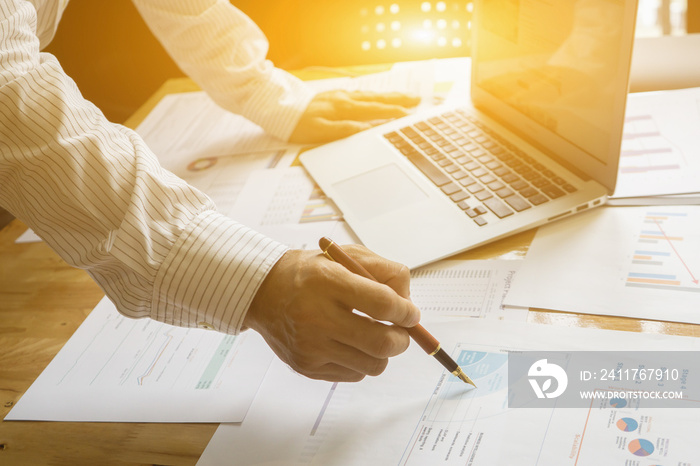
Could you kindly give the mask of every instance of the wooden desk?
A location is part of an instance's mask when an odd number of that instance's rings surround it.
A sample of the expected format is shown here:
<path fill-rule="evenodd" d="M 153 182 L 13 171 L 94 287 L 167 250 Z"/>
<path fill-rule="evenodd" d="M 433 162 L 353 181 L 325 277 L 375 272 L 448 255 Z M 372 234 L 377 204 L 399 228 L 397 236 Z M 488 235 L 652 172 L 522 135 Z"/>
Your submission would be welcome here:
<path fill-rule="evenodd" d="M 27 229 L 20 221 L 16 220 L 0 231 L 0 419 L 4 417 L 49 363 L 104 294 L 83 271 L 69 267 L 43 243 L 15 244 L 15 239 Z M 0 425 L 0 464 L 7 465 L 146 464 L 194 465 L 216 429 L 216 424 L 67 423 L 2 421 Z M 528 321 L 561 326 L 586 327 L 678 335 L 699 336 L 699 326 L 622 318 L 571 314 L 539 310 L 529 312 Z M 535 232 L 529 231 L 457 256 L 462 259 L 518 259 L 524 256 Z M 184 78 L 167 81 L 125 124 L 134 129 L 165 94 L 198 90 L 192 82 Z M 328 73 L 321 70 L 308 70 L 299 74 L 306 79 L 328 77 Z M 361 73 L 382 69 L 375 66 L 351 68 L 350 72 Z"/>

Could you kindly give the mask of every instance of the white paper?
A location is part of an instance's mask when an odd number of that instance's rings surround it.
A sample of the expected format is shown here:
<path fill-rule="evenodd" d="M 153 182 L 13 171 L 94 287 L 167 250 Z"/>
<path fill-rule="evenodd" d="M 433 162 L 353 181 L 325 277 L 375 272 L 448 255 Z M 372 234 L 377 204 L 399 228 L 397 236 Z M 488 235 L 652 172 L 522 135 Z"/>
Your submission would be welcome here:
<path fill-rule="evenodd" d="M 700 206 L 651 206 L 647 207 L 604 207 L 560 221 L 539 229 L 529 249 L 525 260 L 505 301 L 506 305 L 523 306 L 581 313 L 622 316 L 656 320 L 700 323 L 700 222 Z"/>
<path fill-rule="evenodd" d="M 339 244 L 360 244 L 359 240 L 342 218 L 340 212 L 315 184 L 301 166 L 259 170 L 251 173 L 239 193 L 234 204 L 220 211 L 225 214 L 271 238 L 295 249 L 318 249 L 318 242 L 321 237 L 328 236 Z"/>
<path fill-rule="evenodd" d="M 688 193 L 700 193 L 700 88 L 633 94 L 628 97 L 618 179 L 614 197 L 630 197 Z"/>
<path fill-rule="evenodd" d="M 138 127 L 137 131 L 158 158 L 162 166 L 177 175 L 184 178 L 191 167 L 202 161 L 240 154 L 247 154 L 287 149 L 290 145 L 269 135 L 261 128 L 243 117 L 219 108 L 203 91 L 165 95 Z"/>
<path fill-rule="evenodd" d="M 31 229 L 27 229 L 24 233 L 19 236 L 15 241 L 16 244 L 27 243 L 40 242 L 43 240 Z"/>
<path fill-rule="evenodd" d="M 392 361 L 383 375 L 354 384 L 334 384 L 309 380 L 295 374 L 280 364 L 273 363 L 247 418 L 242 424 L 221 424 L 198 462 L 200 466 L 230 464 L 231 460 L 246 465 L 285 465 L 298 464 L 339 465 L 395 464 L 406 465 L 595 465 L 617 464 L 631 466 L 658 464 L 690 465 L 698 461 L 696 425 L 698 416 L 695 409 L 602 409 L 508 409 L 507 404 L 507 352 L 515 350 L 590 350 L 593 341 L 597 350 L 697 350 L 700 346 L 697 339 L 692 338 L 470 319 L 434 325 L 433 331 L 453 357 L 465 363 L 463 367 L 479 387 L 474 390 L 447 373 L 415 345 Z M 654 454 L 641 458 L 628 449 L 639 438 L 655 442 L 669 441 L 664 455 Z M 643 416 L 650 418 L 645 432 L 621 432 L 611 417 Z"/>
<path fill-rule="evenodd" d="M 243 419 L 274 355 L 259 335 L 251 331 L 235 336 L 204 330 L 175 327 L 148 319 L 130 319 L 120 315 L 109 300 L 103 298 L 71 338 L 8 414 L 4 420 L 33 420 L 97 422 L 236 422 Z"/>
<path fill-rule="evenodd" d="M 421 319 L 423 323 L 441 320 L 446 317 L 451 318 L 470 317 L 515 320 L 524 322 L 527 318 L 528 309 L 503 309 L 503 301 L 520 266 L 522 261 L 500 260 L 462 261 L 454 260 L 445 260 L 411 271 L 411 299 L 421 311 Z"/>

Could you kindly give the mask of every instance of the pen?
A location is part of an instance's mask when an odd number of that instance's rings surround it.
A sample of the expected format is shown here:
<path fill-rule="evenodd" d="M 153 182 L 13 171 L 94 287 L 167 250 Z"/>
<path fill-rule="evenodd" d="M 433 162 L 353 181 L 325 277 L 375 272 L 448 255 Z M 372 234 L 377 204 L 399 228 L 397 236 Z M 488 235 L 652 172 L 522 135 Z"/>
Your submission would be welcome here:
<path fill-rule="evenodd" d="M 417 324 L 416 326 L 406 329 L 413 340 L 417 342 L 425 352 L 434 357 L 451 373 L 466 383 L 476 386 L 472 380 L 464 373 L 459 365 L 442 349 L 438 340 L 432 335 L 421 325 Z M 374 281 L 377 281 L 362 265 L 346 253 L 342 248 L 327 237 L 324 237 L 319 240 L 319 245 L 324 255 L 331 260 L 340 264 L 353 273 Z"/>

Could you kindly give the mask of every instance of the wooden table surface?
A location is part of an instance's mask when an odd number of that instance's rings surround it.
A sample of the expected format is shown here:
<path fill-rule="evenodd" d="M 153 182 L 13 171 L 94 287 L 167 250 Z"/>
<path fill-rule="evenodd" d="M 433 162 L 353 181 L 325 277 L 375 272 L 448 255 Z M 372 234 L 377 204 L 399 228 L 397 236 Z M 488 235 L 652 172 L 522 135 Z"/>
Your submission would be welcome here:
<path fill-rule="evenodd" d="M 69 267 L 43 243 L 14 244 L 16 239 L 27 229 L 18 219 L 0 231 L 0 419 L 4 417 L 67 341 L 104 294 L 84 271 Z M 217 424 L 81 423 L 0 421 L 0 465 L 44 465 L 153 464 L 194 465 L 216 429 Z M 530 310 L 527 321 L 559 326 L 596 328 L 700 337 L 699 326 L 695 325 L 535 310 Z M 462 259 L 522 259 L 534 236 L 534 229 L 456 256 Z M 194 91 L 198 89 L 189 79 L 168 80 L 124 125 L 135 128 L 163 96 L 170 93 Z M 297 73 L 304 79 L 328 77 L 328 71 L 320 69 Z M 379 69 L 374 66 L 350 68 L 349 72 L 360 74 Z"/>

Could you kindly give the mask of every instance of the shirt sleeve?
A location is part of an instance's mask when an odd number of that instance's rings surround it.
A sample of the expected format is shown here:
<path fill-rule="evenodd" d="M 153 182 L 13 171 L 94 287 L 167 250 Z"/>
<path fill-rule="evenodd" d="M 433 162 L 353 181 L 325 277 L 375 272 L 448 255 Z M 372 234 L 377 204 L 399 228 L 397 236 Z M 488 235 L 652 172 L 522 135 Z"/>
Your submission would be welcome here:
<path fill-rule="evenodd" d="M 206 91 L 218 105 L 230 111 L 241 115 L 259 125 L 270 134 L 287 141 L 313 96 L 311 89 L 298 79 L 276 67 L 266 58 L 268 43 L 262 31 L 244 14 L 226 0 L 132 0 L 151 30 L 180 68 Z"/>
<path fill-rule="evenodd" d="M 36 8 L 26 0 L 0 0 L 0 204 L 31 227 L 67 262 L 88 272 L 123 314 L 132 317 L 149 317 L 178 326 L 208 326 L 227 333 L 239 333 L 247 309 L 258 288 L 270 269 L 287 248 L 216 212 L 213 204 L 205 195 L 161 167 L 153 154 L 136 133 L 122 126 L 110 123 L 96 107 L 82 97 L 74 82 L 65 74 L 55 58 L 39 51 Z"/>

